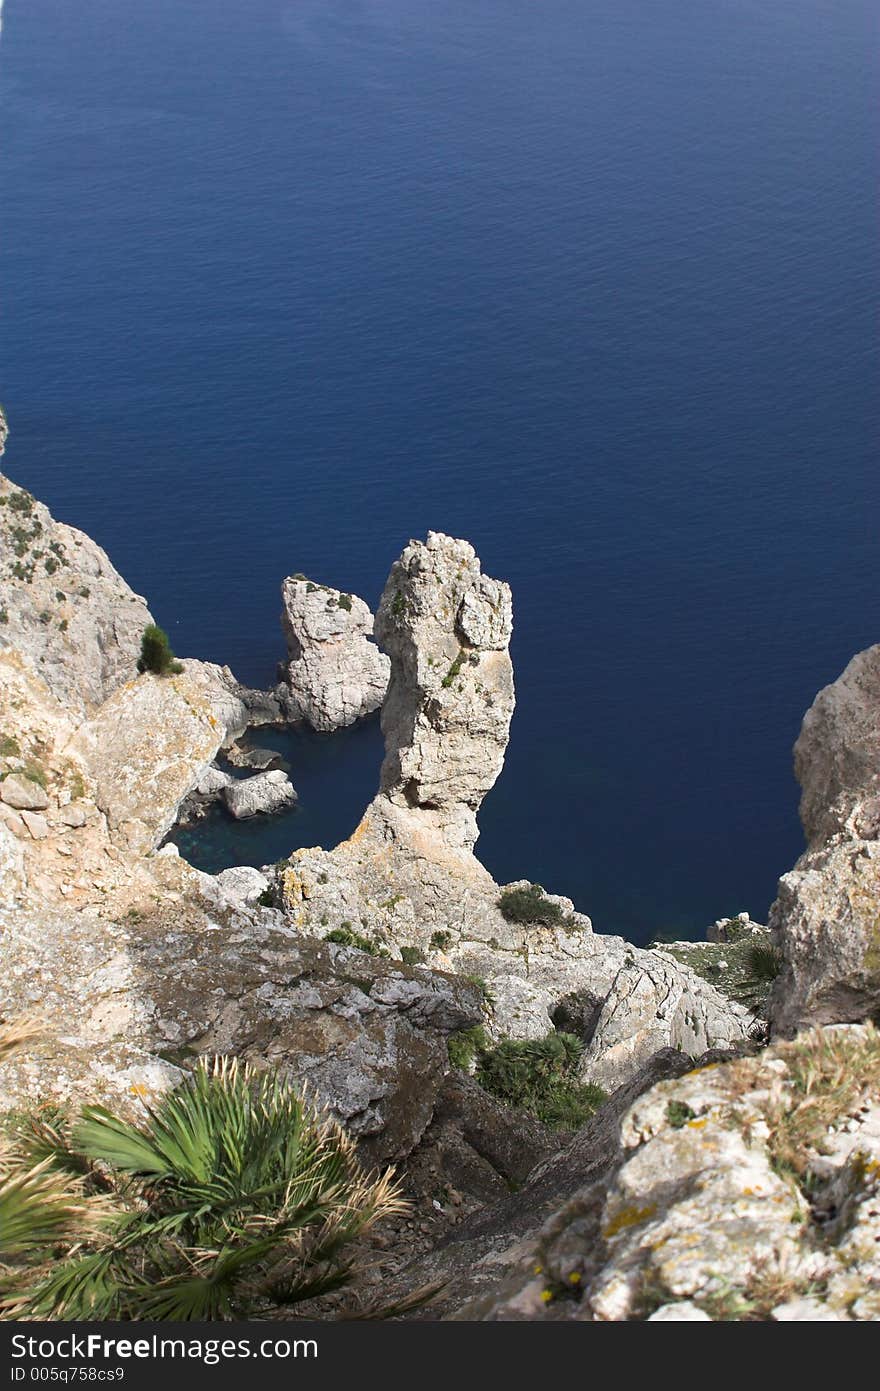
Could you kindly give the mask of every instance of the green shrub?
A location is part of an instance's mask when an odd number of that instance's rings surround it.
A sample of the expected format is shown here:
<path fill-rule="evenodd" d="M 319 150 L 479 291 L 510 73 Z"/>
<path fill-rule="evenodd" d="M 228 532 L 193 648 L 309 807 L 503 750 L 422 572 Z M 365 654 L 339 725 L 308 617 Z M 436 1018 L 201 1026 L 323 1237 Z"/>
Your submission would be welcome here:
<path fill-rule="evenodd" d="M 137 667 L 138 671 L 142 673 L 147 672 L 161 676 L 180 673 L 183 669 L 182 665 L 175 660 L 167 635 L 164 630 L 156 625 L 148 625 L 142 636 L 141 652 Z"/>
<path fill-rule="evenodd" d="M 378 1219 L 403 1210 L 390 1170 L 380 1176 L 363 1171 L 352 1143 L 337 1124 L 305 1103 L 287 1081 L 271 1070 L 258 1072 L 231 1059 L 201 1062 L 195 1072 L 151 1109 L 143 1125 L 132 1124 L 100 1106 L 87 1107 L 74 1127 L 34 1126 L 34 1141 L 55 1171 L 103 1192 L 103 1234 L 69 1248 L 15 1300 L 15 1315 L 29 1318 L 195 1320 L 258 1318 L 345 1285 L 353 1268 L 343 1249 Z"/>
<path fill-rule="evenodd" d="M 8 501 L 8 505 L 11 510 L 28 516 L 33 511 L 35 504 L 34 498 L 24 490 L 18 490 L 9 495 Z"/>
<path fill-rule="evenodd" d="M 463 649 L 460 649 L 458 654 L 450 666 L 448 672 L 443 678 L 441 684 L 445 688 L 450 688 L 460 672 L 465 660 L 466 655 Z"/>
<path fill-rule="evenodd" d="M 453 942 L 453 934 L 446 930 L 438 930 L 433 933 L 430 939 L 430 948 L 437 950 L 444 950 Z"/>
<path fill-rule="evenodd" d="M 0 732 L 0 757 L 8 758 L 20 756 L 20 746 L 17 737 Z"/>
<path fill-rule="evenodd" d="M 338 601 L 338 606 L 346 611 L 351 612 L 352 610 L 352 596 L 348 594 L 340 594 Z"/>
<path fill-rule="evenodd" d="M 666 1118 L 671 1127 L 675 1129 L 682 1129 L 690 1120 L 695 1118 L 695 1113 L 689 1105 L 679 1100 L 670 1100 L 666 1108 Z"/>
<path fill-rule="evenodd" d="M 378 943 L 369 939 L 353 930 L 349 923 L 343 923 L 340 927 L 332 930 L 324 936 L 324 940 L 341 945 L 351 947 L 377 957 L 388 956 L 388 951 Z"/>
<path fill-rule="evenodd" d="M 497 905 L 507 921 L 520 924 L 562 925 L 568 920 L 560 906 L 547 898 L 541 886 L 537 884 L 532 884 L 527 887 L 510 888 L 504 891 L 499 898 Z"/>
<path fill-rule="evenodd" d="M 449 1035 L 447 1042 L 447 1048 L 450 1064 L 458 1070 L 469 1071 L 477 1057 L 490 1047 L 488 1038 L 481 1025 Z"/>
<path fill-rule="evenodd" d="M 772 983 L 780 973 L 782 962 L 781 954 L 777 948 L 768 941 L 757 941 L 749 944 L 747 955 L 747 962 L 748 968 L 755 982 L 766 983 Z"/>
<path fill-rule="evenodd" d="M 412 946 L 403 946 L 401 949 L 401 959 L 406 964 L 414 966 L 423 964 L 425 961 L 425 954 L 420 948 Z"/>
<path fill-rule="evenodd" d="M 585 1123 L 606 1098 L 606 1093 L 596 1085 L 578 1082 L 577 1071 L 583 1048 L 580 1040 L 571 1035 L 553 1031 L 541 1040 L 508 1040 L 478 1054 L 476 1078 L 484 1088 L 506 1104 L 526 1110 L 548 1125 L 559 1128 L 574 1129 Z"/>

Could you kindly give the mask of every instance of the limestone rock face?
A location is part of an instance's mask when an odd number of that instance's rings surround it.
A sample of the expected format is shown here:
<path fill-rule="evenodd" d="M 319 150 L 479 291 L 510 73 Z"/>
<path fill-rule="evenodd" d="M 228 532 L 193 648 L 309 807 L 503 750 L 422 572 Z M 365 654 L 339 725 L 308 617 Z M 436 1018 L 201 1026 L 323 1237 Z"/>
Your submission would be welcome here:
<path fill-rule="evenodd" d="M 868 818 L 880 818 L 880 643 L 856 655 L 837 680 L 819 692 L 806 714 L 794 749 L 795 771 L 802 790 L 800 815 L 810 848 L 824 844 L 834 834 L 847 829 L 855 809 Z"/>
<path fill-rule="evenodd" d="M 837 835 L 826 847 L 807 852 L 779 882 L 778 896 L 770 915 L 770 925 L 783 956 L 783 965 L 771 998 L 771 1020 L 775 1034 L 788 1037 L 807 1025 L 857 1021 L 880 1016 L 880 843 Z"/>
<path fill-rule="evenodd" d="M 182 664 L 187 678 L 197 687 L 204 702 L 210 705 L 212 712 L 224 730 L 224 744 L 237 739 L 247 728 L 258 725 L 282 723 L 283 715 L 279 702 L 272 693 L 248 688 L 239 683 L 229 667 L 188 658 Z"/>
<path fill-rule="evenodd" d="M 469 543 L 430 531 L 426 542 L 411 542 L 391 570 L 376 618 L 376 635 L 392 659 L 392 675 L 381 719 L 387 750 L 381 776 L 381 790 L 398 805 L 439 811 L 449 824 L 448 836 L 470 849 L 476 838 L 475 812 L 501 772 L 514 705 L 513 671 L 508 649 L 512 628 L 512 606 L 509 586 L 482 574 L 479 560 Z"/>
<path fill-rule="evenodd" d="M 145 674 L 121 687 L 102 705 L 94 717 L 80 725 L 69 746 L 69 753 L 79 762 L 94 785 L 94 802 L 107 818 L 109 830 L 121 832 L 132 852 L 143 854 L 156 847 L 173 824 L 180 802 L 195 786 L 221 745 L 225 732 L 212 707 L 186 674 L 162 678 Z"/>
<path fill-rule="evenodd" d="M 250 777 L 232 781 L 224 787 L 222 794 L 225 805 L 235 819 L 240 820 L 262 813 L 272 813 L 293 805 L 297 800 L 297 795 L 289 778 L 282 770 L 277 769 Z"/>
<path fill-rule="evenodd" d="M 346 726 L 379 708 L 385 696 L 389 672 L 389 659 L 372 643 L 373 615 L 363 599 L 298 577 L 288 577 L 282 585 L 282 625 L 288 648 L 288 662 L 279 695 L 289 719 L 306 722 L 318 731 L 329 731 Z"/>
<path fill-rule="evenodd" d="M 135 674 L 143 629 L 153 621 L 144 599 L 134 593 L 113 567 L 105 552 L 86 534 L 56 521 L 45 506 L 0 474 L 0 610 L 6 616 L 0 626 L 0 647 L 17 649 L 65 706 L 82 714 L 92 710 Z"/>
<path fill-rule="evenodd" d="M 809 1025 L 880 1017 L 880 716 L 880 644 L 855 656 L 838 680 L 820 692 L 806 716 L 795 749 L 795 768 L 802 786 L 801 814 L 809 846 L 792 871 L 782 877 L 769 923 L 784 961 L 771 1001 L 771 1020 L 775 1032 L 786 1037 Z"/>
<path fill-rule="evenodd" d="M 473 1025 L 479 1017 L 479 996 L 473 986 L 345 948 L 298 937 L 270 910 L 257 914 L 218 905 L 210 918 L 188 892 L 186 867 L 167 859 L 170 879 L 160 907 L 114 924 L 93 913 L 0 910 L 4 958 L 0 995 L 0 1014 L 41 1012 L 47 1019 L 45 1036 L 0 1069 L 0 1111 L 41 1099 L 104 1100 L 129 1111 L 158 1094 L 201 1054 L 224 1052 L 277 1066 L 309 1086 L 378 1160 L 407 1154 L 427 1126 L 447 1067 L 446 1040 L 450 1032 Z"/>
<path fill-rule="evenodd" d="M 630 1077 L 644 1060 L 665 1046 L 679 1047 L 686 1056 L 698 1057 L 709 1049 L 735 1045 L 747 1037 L 754 1021 L 748 1010 L 728 999 L 684 965 L 664 959 L 660 952 L 640 952 L 637 958 L 620 968 L 605 998 L 582 1062 L 583 1075 L 610 1091 Z"/>

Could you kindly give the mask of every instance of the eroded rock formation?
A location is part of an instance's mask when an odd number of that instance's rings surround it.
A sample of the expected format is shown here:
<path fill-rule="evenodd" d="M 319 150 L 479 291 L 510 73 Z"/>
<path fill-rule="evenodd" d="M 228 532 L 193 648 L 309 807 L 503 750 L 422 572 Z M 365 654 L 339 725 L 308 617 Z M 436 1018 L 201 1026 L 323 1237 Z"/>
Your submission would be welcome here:
<path fill-rule="evenodd" d="M 96 708 L 134 673 L 144 627 L 153 621 L 144 599 L 133 592 L 114 568 L 105 552 L 86 534 L 56 521 L 43 504 L 0 474 L 0 630 L 0 649 L 14 647 L 66 707 L 83 714 Z"/>
<path fill-rule="evenodd" d="M 286 578 L 282 587 L 282 625 L 288 648 L 288 659 L 278 694 L 288 718 L 294 722 L 304 721 L 320 732 L 348 726 L 379 708 L 385 696 L 389 673 L 389 660 L 372 641 L 374 617 L 363 599 L 310 581 L 301 575 Z"/>
<path fill-rule="evenodd" d="M 614 938 L 593 935 L 590 920 L 563 897 L 544 895 L 549 910 L 540 922 L 509 922 L 500 907 L 502 890 L 474 854 L 478 807 L 501 773 L 514 703 L 513 673 L 508 648 L 513 624 L 509 586 L 484 575 L 473 549 L 467 542 L 432 532 L 425 542 L 411 542 L 392 568 L 377 614 L 376 633 L 391 658 L 391 679 L 381 717 L 386 746 L 380 789 L 351 838 L 331 851 L 297 850 L 279 872 L 279 895 L 293 924 L 317 935 L 353 924 L 395 953 L 404 947 L 418 952 L 432 965 L 483 979 L 494 1002 L 489 1027 L 500 1037 L 539 1038 L 552 1029 L 559 1006 L 576 996 L 586 1001 L 585 1076 L 611 1087 L 630 1077 L 653 1051 L 668 1044 L 694 1054 L 747 1037 L 753 1017 L 682 964 Z"/>
<path fill-rule="evenodd" d="M 880 1018 L 880 722 L 880 644 L 855 656 L 839 679 L 821 691 L 806 716 L 795 749 L 795 769 L 802 786 L 801 815 L 809 846 L 790 873 L 783 875 L 769 921 L 783 958 L 783 966 L 772 1000 L 772 1022 L 777 1033 L 788 1036 L 807 1025 Z"/>

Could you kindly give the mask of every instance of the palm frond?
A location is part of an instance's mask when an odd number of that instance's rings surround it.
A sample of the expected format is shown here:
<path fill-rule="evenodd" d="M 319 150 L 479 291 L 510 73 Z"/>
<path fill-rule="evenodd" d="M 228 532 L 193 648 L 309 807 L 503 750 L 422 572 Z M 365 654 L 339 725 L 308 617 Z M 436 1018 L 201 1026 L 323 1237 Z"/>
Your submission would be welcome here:
<path fill-rule="evenodd" d="M 45 1160 L 29 1167 L 12 1165 L 0 1176 L 0 1256 L 4 1259 L 53 1244 L 82 1228 L 88 1215 L 88 1207 L 79 1197 L 71 1192 L 64 1176 L 52 1171 L 51 1161 Z"/>
<path fill-rule="evenodd" d="M 14 1021 L 0 1021 L 0 1063 L 27 1042 L 41 1035 L 45 1027 L 44 1022 L 34 1016 L 24 1016 Z"/>

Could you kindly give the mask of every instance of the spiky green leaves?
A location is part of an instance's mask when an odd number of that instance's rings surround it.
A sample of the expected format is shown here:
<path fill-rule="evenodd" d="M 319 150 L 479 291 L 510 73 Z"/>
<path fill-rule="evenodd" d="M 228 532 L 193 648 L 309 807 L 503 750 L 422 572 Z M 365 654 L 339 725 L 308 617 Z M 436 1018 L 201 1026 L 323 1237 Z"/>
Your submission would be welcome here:
<path fill-rule="evenodd" d="M 226 1319 L 259 1315 L 340 1286 L 350 1277 L 350 1263 L 342 1258 L 343 1248 L 381 1216 L 401 1210 L 402 1205 L 390 1171 L 380 1176 L 364 1173 L 349 1139 L 336 1123 L 305 1101 L 283 1076 L 221 1058 L 201 1063 L 181 1085 L 165 1096 L 138 1126 L 98 1105 L 87 1108 L 67 1136 L 56 1130 L 55 1163 L 69 1170 L 73 1155 L 115 1199 L 115 1215 L 102 1241 L 67 1258 L 36 1284 L 22 1308 L 31 1315 L 70 1318 Z M 52 1139 L 43 1127 L 44 1154 Z"/>

